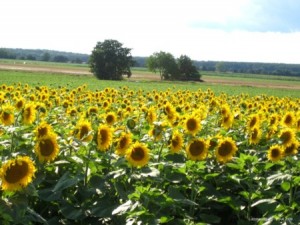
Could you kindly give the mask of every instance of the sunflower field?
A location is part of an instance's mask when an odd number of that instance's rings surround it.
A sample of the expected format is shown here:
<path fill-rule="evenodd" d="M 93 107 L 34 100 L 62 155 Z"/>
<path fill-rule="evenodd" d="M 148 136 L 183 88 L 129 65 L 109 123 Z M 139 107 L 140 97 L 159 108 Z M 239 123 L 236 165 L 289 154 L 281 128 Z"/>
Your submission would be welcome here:
<path fill-rule="evenodd" d="M 85 224 L 240 224 L 300 224 L 300 164 L 299 160 L 300 136 L 300 99 L 287 97 L 283 98 L 265 95 L 253 96 L 242 94 L 232 96 L 224 93 L 217 96 L 210 89 L 193 91 L 169 89 L 165 91 L 130 90 L 128 86 L 92 91 L 85 85 L 72 89 L 42 86 L 32 87 L 26 84 L 4 85 L 0 86 L 0 152 L 1 156 L 0 171 L 0 224 Z"/>

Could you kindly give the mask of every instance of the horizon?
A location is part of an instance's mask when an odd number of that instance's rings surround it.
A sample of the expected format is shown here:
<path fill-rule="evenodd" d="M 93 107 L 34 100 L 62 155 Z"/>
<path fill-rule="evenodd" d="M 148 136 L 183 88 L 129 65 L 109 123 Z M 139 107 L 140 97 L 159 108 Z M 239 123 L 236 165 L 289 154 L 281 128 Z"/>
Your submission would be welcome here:
<path fill-rule="evenodd" d="M 109 39 L 118 40 L 124 47 L 131 48 L 132 55 L 146 57 L 156 52 L 162 51 L 170 53 L 177 58 L 181 55 L 188 55 L 192 60 L 203 61 L 250 62 L 300 64 L 300 47 L 298 43 L 300 39 L 300 3 L 296 0 L 271 0 L 227 0 L 223 1 L 215 0 L 166 0 L 162 1 L 156 0 L 129 0 L 125 1 L 117 0 L 84 0 L 62 0 L 46 0 L 42 1 L 36 0 L 4 0 L 0 17 L 1 32 L 0 43 L 2 48 L 44 49 L 85 54 L 90 54 L 97 42 Z"/>
<path fill-rule="evenodd" d="M 199 60 L 190 58 L 192 59 L 190 60 L 201 62 L 217 62 L 240 63 L 246 63 L 263 64 L 278 64 L 295 65 L 300 65 L 300 63 L 279 63 L 267 62 L 249 61 L 233 61 L 215 60 Z M 64 53 L 77 54 L 81 54 L 85 55 L 90 56 L 90 54 L 74 52 L 65 51 L 61 50 L 47 49 L 34 49 L 16 48 L 11 48 L 1 47 L 0 45 L 0 50 L 1 48 L 8 49 L 16 49 L 27 50 L 31 50 L 36 51 L 34 50 L 49 51 L 60 52 Z M 132 55 L 132 57 L 137 57 L 146 58 L 150 56 L 140 56 Z M 19 60 L 18 58 L 17 60 Z"/>

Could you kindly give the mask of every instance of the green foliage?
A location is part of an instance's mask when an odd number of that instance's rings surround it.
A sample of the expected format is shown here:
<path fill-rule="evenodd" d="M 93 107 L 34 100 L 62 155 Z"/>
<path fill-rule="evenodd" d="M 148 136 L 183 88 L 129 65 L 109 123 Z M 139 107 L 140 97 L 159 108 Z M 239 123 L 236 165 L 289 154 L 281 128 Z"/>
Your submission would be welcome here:
<path fill-rule="evenodd" d="M 58 135 L 60 150 L 58 158 L 54 162 L 40 163 L 37 159 L 33 150 L 36 139 L 33 131 L 40 121 L 36 121 L 33 125 L 22 125 L 17 111 L 15 124 L 8 126 L 0 125 L 1 131 L 0 140 L 1 164 L 15 155 L 28 155 L 36 161 L 37 172 L 32 183 L 19 192 L 0 192 L 0 216 L 1 224 L 17 224 L 21 221 L 25 224 L 174 224 L 284 224 L 298 224 L 300 220 L 299 190 L 300 182 L 300 173 L 299 154 L 284 157 L 281 162 L 272 162 L 266 159 L 266 148 L 276 142 L 275 135 L 269 140 L 265 138 L 257 145 L 250 145 L 245 138 L 245 127 L 247 115 L 258 108 L 247 109 L 231 102 L 251 101 L 255 99 L 247 97 L 243 94 L 236 96 L 221 95 L 217 96 L 210 91 L 199 91 L 195 93 L 180 89 L 181 95 L 185 92 L 194 106 L 179 116 L 198 110 L 199 102 L 206 104 L 207 99 L 216 97 L 239 108 L 242 116 L 230 130 L 224 130 L 217 123 L 221 113 L 216 109 L 210 108 L 209 115 L 202 120 L 202 129 L 194 136 L 185 135 L 185 147 L 190 139 L 202 137 L 209 140 L 211 135 L 219 135 L 230 136 L 237 140 L 238 152 L 231 162 L 224 164 L 218 163 L 214 157 L 214 146 L 210 148 L 207 158 L 201 161 L 192 161 L 187 158 L 183 147 L 179 153 L 171 153 L 168 147 L 170 138 L 175 129 L 182 130 L 181 125 L 169 124 L 162 131 L 161 140 L 155 140 L 148 135 L 150 126 L 145 119 L 146 112 L 139 110 L 140 106 L 156 106 L 153 90 L 143 92 L 143 90 L 135 91 L 124 88 L 100 90 L 96 92 L 81 88 L 61 87 L 58 91 L 51 87 L 51 91 L 57 91 L 62 101 L 74 94 L 74 104 L 80 111 L 78 115 L 70 116 L 61 104 L 47 105 L 47 113 L 39 118 L 51 124 Z M 72 133 L 74 126 L 83 115 L 95 126 L 102 123 L 106 110 L 99 103 L 97 115 L 86 113 L 90 107 L 98 104 L 96 94 L 100 92 L 103 98 L 111 99 L 111 93 L 115 96 L 110 111 L 121 109 L 125 95 L 135 109 L 128 116 L 117 121 L 114 126 L 114 140 L 117 140 L 119 130 L 124 130 L 128 127 L 132 127 L 133 139 L 147 143 L 151 149 L 151 159 L 145 167 L 139 168 L 131 167 L 124 157 L 115 154 L 116 143 L 112 144 L 106 152 L 98 151 L 95 141 L 85 142 L 74 137 Z M 20 86 L 12 87 L 14 97 L 20 94 L 26 98 L 28 94 L 39 96 L 44 92 L 41 87 L 32 88 Z M 160 101 L 173 101 L 179 92 L 168 90 L 168 95 Z M 291 102 L 285 99 L 278 99 L 283 108 L 296 104 L 297 99 Z M 158 121 L 165 121 L 164 110 L 157 107 Z M 264 132 L 268 131 L 268 123 L 262 123 L 261 128 Z M 270 98 L 261 96 L 259 101 L 270 103 Z M 85 100 L 87 96 L 95 96 L 91 102 Z M 10 94 L 5 94 L 7 100 L 13 102 Z M 267 110 L 263 116 L 269 115 Z M 3 94 L 8 89 L 2 89 Z M 300 138 L 298 131 L 296 138 Z M 51 95 L 49 101 L 53 100 Z"/>
<path fill-rule="evenodd" d="M 103 42 L 98 42 L 91 54 L 89 62 L 91 71 L 98 79 L 105 80 L 121 80 L 123 75 L 131 76 L 131 71 L 130 67 L 134 64 L 133 63 L 132 57 L 130 53 L 131 49 L 122 47 L 122 44 L 115 40 L 106 40 Z"/>
<path fill-rule="evenodd" d="M 161 51 L 157 52 L 150 56 L 147 60 L 147 66 L 150 71 L 155 72 L 159 72 L 159 73 L 161 80 L 190 80 L 199 81 L 200 77 L 200 75 L 198 69 L 194 66 L 192 61 L 188 56 L 184 55 L 180 56 L 180 58 L 176 60 L 172 54 Z"/>
<path fill-rule="evenodd" d="M 63 62 L 56 59 L 57 56 L 62 57 L 62 56 L 70 62 L 75 63 L 80 63 L 84 62 L 87 63 L 89 58 L 89 54 L 74 53 L 70 52 L 54 51 L 55 50 L 30 49 L 0 48 L 0 58 L 6 59 L 25 60 L 31 60 L 50 61 Z"/>
<path fill-rule="evenodd" d="M 235 95 L 242 93 L 252 96 L 263 94 L 281 97 L 289 97 L 294 98 L 299 96 L 299 90 L 295 89 L 266 88 L 243 86 L 235 86 L 233 89 L 231 85 L 223 85 L 209 84 L 204 82 L 202 83 L 176 82 L 172 81 L 172 83 L 168 82 L 142 81 L 133 82 L 115 81 L 95 81 L 94 77 L 90 76 L 77 76 L 62 74 L 20 71 L 0 70 L 0 81 L 9 85 L 13 85 L 17 82 L 29 84 L 31 86 L 47 85 L 54 88 L 63 86 L 69 89 L 71 89 L 86 83 L 91 90 L 105 89 L 103 88 L 108 87 L 117 88 L 121 86 L 126 86 L 131 89 L 138 90 L 142 87 L 144 91 L 150 91 L 154 89 L 161 91 L 165 91 L 172 86 L 174 90 L 190 90 L 192 91 L 200 89 L 211 89 L 217 95 L 224 93 Z M 299 80 L 293 80 L 279 81 L 274 78 L 268 79 L 268 76 L 265 76 L 265 79 L 260 79 L 265 85 L 277 82 L 285 82 L 285 85 L 298 84 Z M 82 65 L 78 65 L 62 64 L 58 65 L 67 68 L 75 68 L 82 67 Z M 146 75 L 155 76 L 155 74 L 138 70 L 136 73 L 140 74 L 145 73 Z M 230 77 L 233 81 L 238 80 L 242 80 L 238 77 Z M 209 77 L 214 77 L 215 79 L 219 79 L 219 77 L 209 73 Z M 53 63 L 46 63 L 50 66 L 53 66 Z M 58 62 L 54 65 L 57 66 Z M 135 73 L 135 69 L 132 71 Z M 203 75 L 204 78 L 207 75 Z"/>
<path fill-rule="evenodd" d="M 168 80 L 175 79 L 178 77 L 179 73 L 175 58 L 172 54 L 161 51 L 157 52 L 150 56 L 147 60 L 147 66 L 149 70 L 155 72 L 155 74 L 158 70 L 161 80 Z"/>
<path fill-rule="evenodd" d="M 187 56 L 186 55 L 182 55 L 177 59 L 178 69 L 179 67 L 180 79 L 183 80 L 196 80 L 196 81 L 200 79 L 200 74 L 198 70 L 195 65 L 194 65 L 192 60 Z"/>

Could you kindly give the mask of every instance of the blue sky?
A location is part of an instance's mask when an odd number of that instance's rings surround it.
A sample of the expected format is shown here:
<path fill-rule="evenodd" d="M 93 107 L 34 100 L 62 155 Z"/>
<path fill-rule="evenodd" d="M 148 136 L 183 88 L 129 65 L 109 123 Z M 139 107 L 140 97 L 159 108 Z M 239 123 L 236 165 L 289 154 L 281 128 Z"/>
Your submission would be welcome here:
<path fill-rule="evenodd" d="M 107 39 L 115 39 L 121 42 L 124 46 L 132 49 L 132 56 L 148 56 L 158 51 L 168 51 L 176 57 L 185 54 L 196 60 L 246 61 L 255 62 L 300 63 L 300 1 L 296 0 L 148 0 L 1 0 L 0 7 L 0 47 L 43 49 L 48 49 L 84 53 L 90 53 L 98 41 L 103 41 Z"/>

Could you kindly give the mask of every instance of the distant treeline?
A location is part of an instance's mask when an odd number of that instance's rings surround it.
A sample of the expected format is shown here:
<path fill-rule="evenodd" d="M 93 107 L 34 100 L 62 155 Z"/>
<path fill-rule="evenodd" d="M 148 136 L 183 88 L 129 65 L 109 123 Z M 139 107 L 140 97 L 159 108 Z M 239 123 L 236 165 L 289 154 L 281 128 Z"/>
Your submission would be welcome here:
<path fill-rule="evenodd" d="M 300 76 L 300 64 L 294 64 L 274 63 L 270 63 L 248 62 L 231 62 L 209 61 L 193 61 L 195 66 L 201 71 L 215 71 L 222 72 L 239 73 L 262 74 L 276 75 L 295 76 Z M 134 57 L 135 62 L 137 67 L 146 67 L 147 57 Z"/>
<path fill-rule="evenodd" d="M 300 64 L 267 63 L 251 62 L 231 62 L 209 61 L 193 61 L 195 66 L 201 71 L 214 71 L 223 72 L 240 73 L 263 74 L 277 75 L 296 76 L 300 76 Z M 88 54 L 73 53 L 69 52 L 65 52 L 50 50 L 33 49 L 5 48 L 0 48 L 0 58 L 9 59 L 32 60 L 42 61 L 57 62 L 84 63 L 88 63 L 89 58 Z M 132 57 L 135 62 L 135 67 L 147 67 L 146 61 L 148 57 Z"/>
<path fill-rule="evenodd" d="M 32 49 L 7 48 L 0 48 L 0 58 L 9 59 L 30 60 L 44 61 L 51 62 L 60 62 L 67 63 L 65 62 L 78 63 L 87 63 L 89 58 L 89 54 L 85 54 L 66 52 L 56 51 L 52 50 Z"/>

